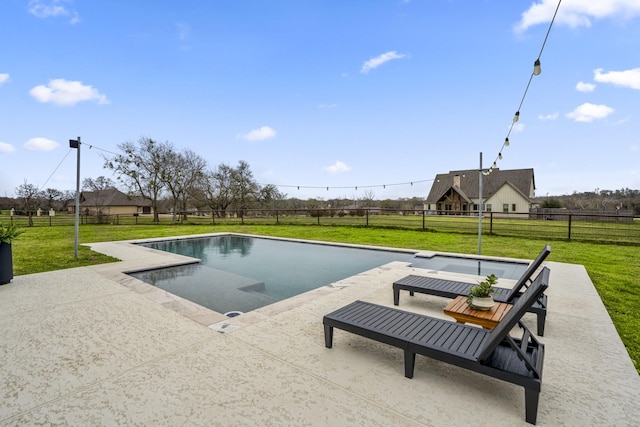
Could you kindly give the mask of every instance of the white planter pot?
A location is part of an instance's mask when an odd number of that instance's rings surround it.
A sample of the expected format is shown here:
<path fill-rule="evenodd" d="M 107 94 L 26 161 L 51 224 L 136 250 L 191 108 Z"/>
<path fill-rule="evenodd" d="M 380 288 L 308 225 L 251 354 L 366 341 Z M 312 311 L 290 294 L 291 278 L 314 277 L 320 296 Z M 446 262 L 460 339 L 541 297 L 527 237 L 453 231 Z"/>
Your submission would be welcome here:
<path fill-rule="evenodd" d="M 473 297 L 473 298 L 471 302 L 471 308 L 478 310 L 485 310 L 483 311 L 489 310 L 494 306 L 495 302 L 491 296 L 487 297 Z"/>

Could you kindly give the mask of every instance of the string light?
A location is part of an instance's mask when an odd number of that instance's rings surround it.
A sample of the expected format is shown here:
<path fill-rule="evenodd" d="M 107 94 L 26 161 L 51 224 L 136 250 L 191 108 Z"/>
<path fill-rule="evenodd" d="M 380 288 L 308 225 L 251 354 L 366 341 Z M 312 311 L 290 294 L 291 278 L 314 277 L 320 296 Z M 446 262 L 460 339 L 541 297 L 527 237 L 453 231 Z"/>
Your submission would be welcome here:
<path fill-rule="evenodd" d="M 271 184 L 257 183 L 262 186 L 271 185 L 278 187 L 287 188 L 296 188 L 297 190 L 304 189 L 324 189 L 327 191 L 334 189 L 354 189 L 356 190 L 364 188 L 378 188 L 387 189 L 387 187 L 398 186 L 412 186 L 416 184 L 436 181 L 433 179 L 423 179 L 425 180 L 410 181 L 406 182 L 369 185 L 343 186 L 311 186 L 295 185 L 275 184 Z"/>
<path fill-rule="evenodd" d="M 492 166 L 486 174 L 483 170 L 483 174 L 487 175 L 492 172 L 494 168 L 497 168 L 497 160 L 502 160 L 503 158 L 502 152 L 505 147 L 509 147 L 510 144 L 509 137 L 520 117 L 521 110 L 532 80 L 534 76 L 537 76 L 541 74 L 541 63 L 540 59 L 552 28 L 562 1 L 563 0 L 558 0 L 557 7 L 551 20 L 546 34 L 537 58 L 534 62 L 534 66 L 517 110 L 513 117 L 512 122 L 502 147 L 497 156 Z"/>
<path fill-rule="evenodd" d="M 541 74 L 541 64 L 539 59 L 537 59 L 534 63 L 534 69 L 533 74 L 536 75 L 536 76 Z"/>

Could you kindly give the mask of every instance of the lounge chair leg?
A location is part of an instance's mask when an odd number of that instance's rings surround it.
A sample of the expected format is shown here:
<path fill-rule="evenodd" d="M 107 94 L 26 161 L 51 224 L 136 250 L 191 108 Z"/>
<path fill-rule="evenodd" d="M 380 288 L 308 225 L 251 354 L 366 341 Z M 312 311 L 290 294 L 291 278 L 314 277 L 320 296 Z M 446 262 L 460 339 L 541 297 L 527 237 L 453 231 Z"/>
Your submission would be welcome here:
<path fill-rule="evenodd" d="M 544 336 L 544 332 L 546 319 L 546 311 L 540 311 L 542 312 L 538 312 L 537 320 L 537 324 L 538 336 Z"/>
<path fill-rule="evenodd" d="M 324 328 L 325 340 L 325 344 L 327 348 L 332 348 L 333 331 L 333 327 L 325 325 Z"/>
<path fill-rule="evenodd" d="M 525 388 L 525 402 L 526 420 L 527 422 L 535 425 L 537 420 L 537 416 L 539 397 L 539 391 L 534 390 Z"/>
<path fill-rule="evenodd" d="M 405 377 L 408 378 L 412 379 L 414 374 L 415 358 L 415 353 L 408 350 L 404 350 Z"/>
<path fill-rule="evenodd" d="M 397 306 L 399 305 L 399 295 L 400 291 L 401 290 L 393 288 L 394 305 Z"/>

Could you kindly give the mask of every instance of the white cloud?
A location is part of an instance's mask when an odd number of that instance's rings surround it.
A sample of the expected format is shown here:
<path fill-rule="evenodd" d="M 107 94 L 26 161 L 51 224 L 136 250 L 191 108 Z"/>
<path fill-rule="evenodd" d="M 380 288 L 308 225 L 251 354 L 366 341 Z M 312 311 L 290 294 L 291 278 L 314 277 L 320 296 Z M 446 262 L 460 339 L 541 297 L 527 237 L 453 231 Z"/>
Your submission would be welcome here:
<path fill-rule="evenodd" d="M 596 85 L 589 83 L 582 82 L 578 82 L 576 85 L 576 90 L 580 92 L 591 92 L 595 90 L 596 86 Z"/>
<path fill-rule="evenodd" d="M 640 90 L 640 68 L 631 69 L 622 71 L 612 71 L 604 73 L 602 68 L 594 70 L 594 80 L 603 83 L 609 83 L 618 86 L 631 88 L 636 90 Z"/>
<path fill-rule="evenodd" d="M 52 140 L 46 138 L 40 137 L 35 137 L 37 138 L 32 138 L 28 140 L 25 144 L 25 148 L 29 150 L 36 151 L 50 151 L 56 148 L 59 144 Z"/>
<path fill-rule="evenodd" d="M 640 2 L 636 0 L 564 0 L 561 5 L 554 23 L 567 25 L 572 28 L 583 26 L 590 27 L 593 19 L 613 18 L 626 20 L 640 15 Z M 558 0 L 536 0 L 522 15 L 521 21 L 515 27 L 516 31 L 524 31 L 533 26 L 550 22 L 558 5 Z"/>
<path fill-rule="evenodd" d="M 29 13 L 39 18 L 45 19 L 52 17 L 70 17 L 70 24 L 75 24 L 80 21 L 78 12 L 73 9 L 67 8 L 65 4 L 71 3 L 71 0 L 31 0 L 29 3 Z"/>
<path fill-rule="evenodd" d="M 178 39 L 181 41 L 185 41 L 190 38 L 191 31 L 191 27 L 187 24 L 183 22 L 178 22 L 175 24 L 177 31 Z"/>
<path fill-rule="evenodd" d="M 8 143 L 2 142 L 0 142 L 0 153 L 8 153 L 16 151 L 15 147 L 12 145 Z"/>
<path fill-rule="evenodd" d="M 51 79 L 47 85 L 39 85 L 30 90 L 30 94 L 40 102 L 45 103 L 49 102 L 60 105 L 73 105 L 79 102 L 86 101 L 95 100 L 100 104 L 108 104 L 109 102 L 105 95 L 99 93 L 98 90 L 89 85 L 84 85 L 79 81 L 70 81 L 63 79 Z"/>
<path fill-rule="evenodd" d="M 343 162 L 341 161 L 336 161 L 336 163 L 332 165 L 325 168 L 326 171 L 332 174 L 334 174 L 342 172 L 346 172 L 350 170 L 351 168 Z"/>
<path fill-rule="evenodd" d="M 559 113 L 558 112 L 554 113 L 545 115 L 539 115 L 538 118 L 539 119 L 543 121 L 546 121 L 555 120 L 559 117 Z"/>
<path fill-rule="evenodd" d="M 613 113 L 614 109 L 605 105 L 597 105 L 589 103 L 584 103 L 576 108 L 571 112 L 566 114 L 566 118 L 572 119 L 578 122 L 591 122 L 596 119 L 601 119 L 606 117 Z"/>
<path fill-rule="evenodd" d="M 9 82 L 10 80 L 10 75 L 7 73 L 0 73 L 0 86 L 5 83 Z"/>
<path fill-rule="evenodd" d="M 399 54 L 395 51 L 390 51 L 373 58 L 372 58 L 365 62 L 362 67 L 360 73 L 367 73 L 371 70 L 376 68 L 391 60 L 404 58 L 408 55 L 403 54 Z"/>
<path fill-rule="evenodd" d="M 248 133 L 243 135 L 239 135 L 238 137 L 249 141 L 260 141 L 275 137 L 277 132 L 269 126 L 264 126 L 257 129 L 252 130 Z"/>
<path fill-rule="evenodd" d="M 318 107 L 320 109 L 332 109 L 337 107 L 337 104 L 333 103 L 334 104 L 319 104 Z"/>

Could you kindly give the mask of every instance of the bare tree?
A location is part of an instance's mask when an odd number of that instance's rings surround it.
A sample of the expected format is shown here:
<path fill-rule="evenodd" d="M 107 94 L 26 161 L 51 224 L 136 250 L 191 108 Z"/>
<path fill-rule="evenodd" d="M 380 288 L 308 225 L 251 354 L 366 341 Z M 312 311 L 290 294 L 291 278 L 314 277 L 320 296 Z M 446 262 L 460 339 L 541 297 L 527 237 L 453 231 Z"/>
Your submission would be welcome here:
<path fill-rule="evenodd" d="M 254 179 L 248 163 L 245 161 L 239 161 L 238 165 L 232 172 L 232 183 L 233 205 L 240 215 L 242 217 L 247 209 L 253 207 L 258 199 L 260 189 L 259 185 Z"/>
<path fill-rule="evenodd" d="M 52 188 L 48 188 L 43 192 L 43 196 L 46 202 L 46 208 L 48 209 L 61 210 L 66 202 L 64 193 L 62 191 Z"/>
<path fill-rule="evenodd" d="M 193 198 L 205 176 L 206 161 L 194 152 L 186 148 L 181 154 L 170 150 L 167 156 L 167 169 L 163 176 L 163 180 L 172 197 L 174 221 L 176 218 L 176 213 L 179 208 L 182 213 L 182 218 L 187 220 L 187 207 L 189 200 Z"/>
<path fill-rule="evenodd" d="M 286 198 L 286 194 L 281 193 L 276 186 L 272 184 L 268 184 L 260 188 L 258 194 L 258 200 L 261 206 L 268 208 L 272 208 L 277 207 L 278 203 Z"/>
<path fill-rule="evenodd" d="M 15 190 L 16 195 L 19 203 L 20 208 L 26 212 L 28 216 L 28 222 L 29 226 L 33 226 L 33 213 L 37 211 L 44 196 L 43 192 L 39 190 L 37 186 L 30 184 L 25 180 L 23 184 L 19 185 Z"/>
<path fill-rule="evenodd" d="M 103 176 L 100 176 L 95 179 L 89 177 L 84 179 L 82 185 L 83 190 L 90 192 L 90 197 L 87 198 L 88 194 L 84 195 L 86 201 L 92 203 L 93 205 L 98 223 L 103 223 L 104 217 L 105 214 L 109 215 L 109 212 L 105 212 L 105 207 L 109 193 L 109 190 L 112 190 L 116 188 L 114 181 Z"/>
<path fill-rule="evenodd" d="M 155 223 L 159 222 L 158 207 L 158 200 L 166 184 L 167 166 L 167 158 L 174 149 L 169 142 L 159 143 L 147 137 L 142 137 L 136 143 L 128 141 L 118 146 L 123 153 L 109 158 L 105 157 L 104 167 L 112 170 L 119 174 L 117 179 L 122 181 L 132 191 L 151 201 Z"/>
<path fill-rule="evenodd" d="M 367 208 L 373 207 L 375 199 L 375 194 L 372 190 L 368 189 L 366 189 L 360 199 L 360 206 L 363 207 Z"/>
<path fill-rule="evenodd" d="M 204 197 L 209 208 L 214 211 L 220 216 L 233 202 L 232 184 L 233 174 L 233 168 L 225 164 L 220 164 L 215 171 L 209 171 L 206 176 L 203 188 Z"/>

